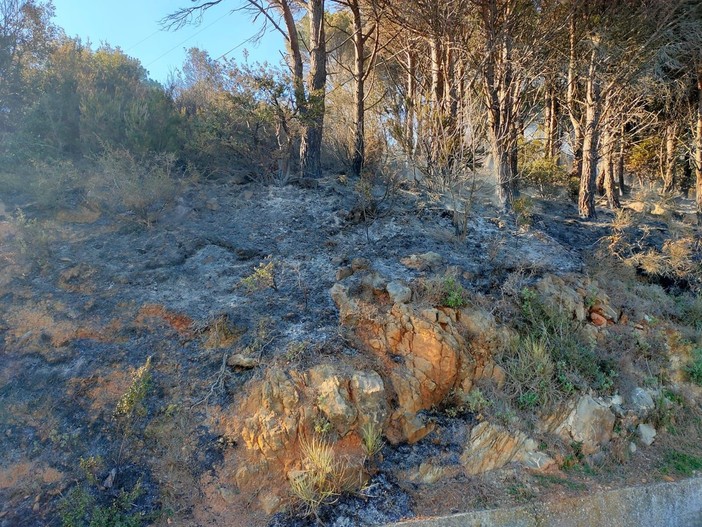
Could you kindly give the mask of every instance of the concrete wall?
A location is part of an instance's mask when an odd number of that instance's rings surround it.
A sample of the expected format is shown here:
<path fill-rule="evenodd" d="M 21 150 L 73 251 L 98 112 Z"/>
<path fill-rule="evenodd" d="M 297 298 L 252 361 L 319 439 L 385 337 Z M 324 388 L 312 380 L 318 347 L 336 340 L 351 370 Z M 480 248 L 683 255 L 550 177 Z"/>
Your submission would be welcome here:
<path fill-rule="evenodd" d="M 702 527 L 702 478 L 695 478 L 673 483 L 666 483 L 601 492 L 580 497 L 562 499 L 511 508 L 467 513 L 438 518 L 401 522 L 388 527 L 661 527 Z"/>

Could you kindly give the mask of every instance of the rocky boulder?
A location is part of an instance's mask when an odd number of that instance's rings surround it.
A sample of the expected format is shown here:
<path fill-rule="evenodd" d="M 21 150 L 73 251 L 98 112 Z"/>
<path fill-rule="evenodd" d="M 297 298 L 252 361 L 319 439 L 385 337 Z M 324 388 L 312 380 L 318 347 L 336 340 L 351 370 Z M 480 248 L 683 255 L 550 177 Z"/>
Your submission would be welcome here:
<path fill-rule="evenodd" d="M 538 443 L 520 431 L 511 432 L 500 426 L 484 421 L 472 429 L 469 441 L 461 457 L 461 461 L 466 474 L 473 475 L 500 468 L 511 462 L 520 462 L 533 469 L 545 470 L 555 463 L 550 457 L 538 451 Z"/>
<path fill-rule="evenodd" d="M 576 401 L 570 401 L 553 413 L 543 418 L 539 426 L 542 431 L 557 434 L 567 441 L 574 441 L 582 444 L 582 454 L 589 455 L 597 452 L 601 446 L 609 442 L 612 437 L 615 420 L 615 416 L 605 401 L 598 400 L 589 395 L 585 395 Z"/>

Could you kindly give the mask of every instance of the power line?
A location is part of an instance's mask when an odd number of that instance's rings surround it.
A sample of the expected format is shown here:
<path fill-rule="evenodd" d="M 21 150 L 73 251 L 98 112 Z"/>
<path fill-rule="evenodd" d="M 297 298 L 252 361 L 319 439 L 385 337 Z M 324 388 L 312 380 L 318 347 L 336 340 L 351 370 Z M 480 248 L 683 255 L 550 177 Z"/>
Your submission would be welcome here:
<path fill-rule="evenodd" d="M 194 34 L 190 36 L 165 52 L 145 66 L 145 69 L 157 62 L 164 57 L 190 40 L 203 32 L 208 29 L 231 13 L 226 13 L 220 17 Z"/>

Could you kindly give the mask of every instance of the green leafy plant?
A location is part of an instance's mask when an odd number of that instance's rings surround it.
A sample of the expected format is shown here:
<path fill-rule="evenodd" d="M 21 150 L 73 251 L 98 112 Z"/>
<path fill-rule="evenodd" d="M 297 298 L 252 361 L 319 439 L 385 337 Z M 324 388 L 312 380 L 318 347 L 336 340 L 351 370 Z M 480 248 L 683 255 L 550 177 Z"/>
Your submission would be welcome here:
<path fill-rule="evenodd" d="M 268 288 L 271 288 L 277 291 L 277 285 L 274 272 L 275 270 L 275 262 L 272 260 L 266 263 L 260 263 L 249 276 L 243 278 L 240 283 L 249 294 Z"/>
<path fill-rule="evenodd" d="M 702 386 L 702 348 L 698 347 L 694 347 L 691 354 L 692 355 L 691 360 L 689 364 L 685 366 L 685 371 L 691 381 L 697 384 Z"/>
<path fill-rule="evenodd" d="M 442 304 L 448 307 L 456 309 L 463 307 L 467 304 L 467 294 L 460 282 L 454 276 L 446 276 L 443 280 L 442 284 L 443 288 Z"/>
<path fill-rule="evenodd" d="M 661 471 L 666 474 L 673 473 L 687 477 L 692 476 L 694 471 L 702 470 L 702 457 L 696 456 L 676 450 L 668 450 L 664 456 L 664 463 Z"/>
<path fill-rule="evenodd" d="M 140 481 L 128 492 L 122 490 L 119 495 L 108 504 L 98 504 L 93 496 L 85 487 L 75 486 L 59 503 L 59 515 L 62 527 L 141 527 L 147 518 L 135 510 L 135 503 L 144 492 Z"/>
<path fill-rule="evenodd" d="M 532 226 L 533 222 L 534 201 L 528 196 L 523 196 L 513 200 L 513 208 L 518 228 L 519 226 L 527 229 Z"/>
<path fill-rule="evenodd" d="M 151 357 L 148 357 L 144 365 L 137 369 L 132 378 L 132 382 L 128 389 L 119 400 L 115 412 L 116 417 L 122 416 L 129 417 L 135 415 L 142 416 L 146 414 L 146 410 L 143 405 L 143 402 L 148 393 L 151 383 Z"/>

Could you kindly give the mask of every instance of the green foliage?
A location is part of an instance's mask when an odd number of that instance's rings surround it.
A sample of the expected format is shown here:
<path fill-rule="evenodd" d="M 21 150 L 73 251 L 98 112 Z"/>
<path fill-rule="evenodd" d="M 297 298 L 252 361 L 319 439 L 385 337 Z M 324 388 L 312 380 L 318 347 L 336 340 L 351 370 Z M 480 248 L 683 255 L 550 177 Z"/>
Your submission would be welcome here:
<path fill-rule="evenodd" d="M 702 348 L 698 347 L 694 347 L 691 354 L 692 355 L 691 360 L 689 364 L 685 366 L 685 371 L 691 381 L 701 386 L 702 386 Z"/>
<path fill-rule="evenodd" d="M 173 200 L 180 190 L 181 185 L 176 168 L 176 158 L 170 154 L 151 153 L 138 156 L 125 149 L 116 149 L 105 145 L 105 151 L 96 158 L 98 169 L 88 183 L 89 197 L 105 209 L 113 213 L 132 213 L 140 223 L 150 226 L 162 209 Z"/>
<path fill-rule="evenodd" d="M 371 420 L 365 424 L 360 429 L 363 448 L 366 455 L 370 460 L 381 452 L 384 446 L 384 442 L 382 438 L 382 428 L 373 422 Z"/>
<path fill-rule="evenodd" d="M 246 292 L 250 294 L 267 288 L 271 288 L 277 291 L 277 285 L 275 279 L 275 262 L 272 260 L 266 263 L 261 263 L 254 269 L 253 273 L 241 280 L 240 284 L 245 288 Z"/>
<path fill-rule="evenodd" d="M 664 463 L 661 470 L 664 473 L 672 473 L 687 477 L 692 476 L 694 471 L 702 470 L 702 457 L 695 456 L 687 453 L 676 450 L 668 450 L 664 456 Z"/>
<path fill-rule="evenodd" d="M 132 383 L 128 389 L 119 400 L 115 410 L 115 417 L 123 416 L 128 418 L 135 415 L 140 416 L 144 416 L 146 412 L 143 402 L 147 395 L 151 384 L 151 357 L 148 357 L 144 365 L 137 369 L 132 378 Z"/>
<path fill-rule="evenodd" d="M 528 196 L 523 196 L 513 200 L 513 209 L 515 214 L 517 226 L 526 228 L 527 230 L 533 223 L 533 219 L 534 201 Z"/>
<path fill-rule="evenodd" d="M 22 209 L 18 209 L 15 213 L 11 221 L 17 232 L 14 241 L 16 248 L 22 257 L 36 265 L 42 266 L 49 261 L 51 254 L 51 248 L 50 244 L 52 239 L 46 222 L 41 222 L 34 218 L 28 218 Z"/>
<path fill-rule="evenodd" d="M 534 290 L 524 289 L 520 296 L 520 306 L 522 314 L 520 337 L 501 359 L 508 378 L 508 388 L 520 408 L 530 410 L 558 401 L 578 390 L 594 389 L 603 392 L 611 391 L 617 370 L 609 361 L 598 358 L 592 345 L 584 342 L 578 336 L 580 325 L 544 303 Z"/>
<path fill-rule="evenodd" d="M 640 179 L 654 180 L 658 177 L 659 161 L 659 153 L 661 150 L 661 138 L 655 134 L 646 138 L 632 147 L 626 162 L 626 170 L 631 173 L 637 174 Z"/>
<path fill-rule="evenodd" d="M 555 189 L 567 186 L 568 182 L 568 173 L 563 167 L 559 166 L 557 158 L 539 158 L 527 162 L 522 166 L 521 177 L 526 184 L 533 186 L 539 190 L 540 195 L 545 197 L 552 193 Z"/>
<path fill-rule="evenodd" d="M 464 307 L 467 303 L 467 294 L 460 282 L 453 276 L 447 276 L 443 278 L 442 287 L 442 298 L 441 302 L 444 306 L 456 309 Z"/>
<path fill-rule="evenodd" d="M 84 487 L 75 486 L 61 501 L 59 505 L 59 513 L 62 527 L 142 527 L 145 518 L 134 510 L 134 503 L 144 492 L 140 483 L 137 483 L 131 491 L 127 492 L 123 491 L 108 505 L 97 504 L 95 499 Z"/>

